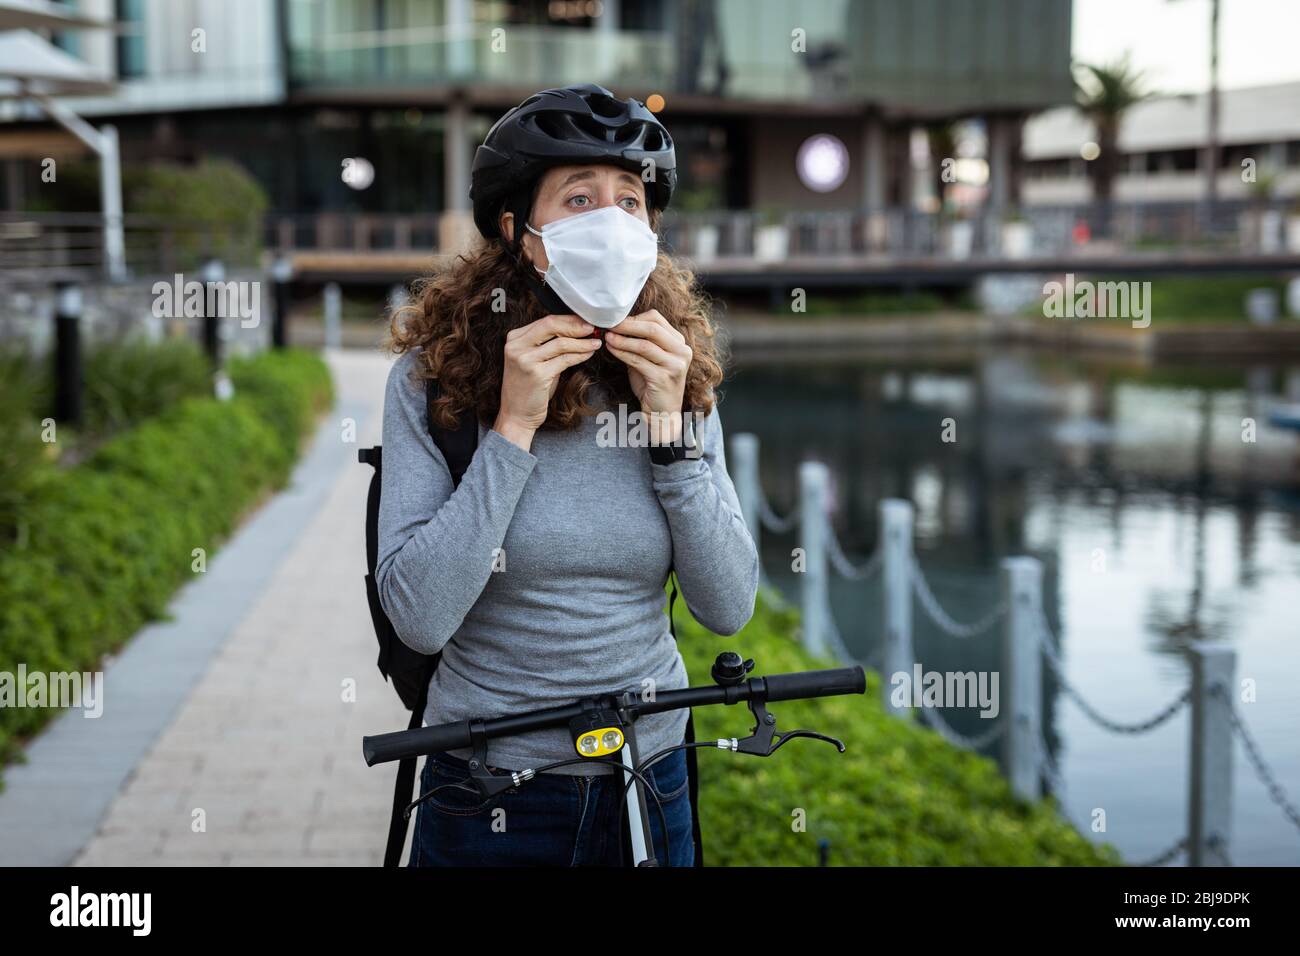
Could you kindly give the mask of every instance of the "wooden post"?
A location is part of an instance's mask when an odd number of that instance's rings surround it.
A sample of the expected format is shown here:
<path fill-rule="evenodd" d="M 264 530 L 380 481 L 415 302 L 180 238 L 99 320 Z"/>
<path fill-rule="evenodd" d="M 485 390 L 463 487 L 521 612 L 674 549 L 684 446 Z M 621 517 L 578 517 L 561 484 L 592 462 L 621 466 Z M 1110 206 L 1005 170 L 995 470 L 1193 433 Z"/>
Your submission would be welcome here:
<path fill-rule="evenodd" d="M 1235 650 L 1206 642 L 1195 642 L 1189 648 L 1192 676 L 1191 717 L 1191 747 L 1188 828 L 1188 854 L 1190 866 L 1226 866 L 1225 856 L 1230 836 L 1232 783 L 1233 729 L 1229 716 L 1235 679 Z"/>
<path fill-rule="evenodd" d="M 80 286 L 72 283 L 60 283 L 56 288 L 55 340 L 54 360 L 55 382 L 55 420 L 59 425 L 80 423 L 83 415 L 83 372 L 81 350 L 81 320 L 83 312 L 83 298 Z"/>
<path fill-rule="evenodd" d="M 761 483 L 759 473 L 759 438 L 751 433 L 738 433 L 731 437 L 731 451 L 729 465 L 744 521 L 761 556 Z"/>
<path fill-rule="evenodd" d="M 1003 560 L 1001 566 L 1003 599 L 1007 608 L 1003 631 L 1001 719 L 1010 722 L 1001 742 L 1002 769 L 1017 797 L 1026 800 L 1038 800 L 1042 795 L 1042 778 L 1040 762 L 1042 679 L 1041 623 L 1042 619 L 1042 565 L 1036 558 L 1012 557 Z"/>
<path fill-rule="evenodd" d="M 882 680 L 882 702 L 886 712 L 896 717 L 907 717 L 911 710 L 910 701 L 905 706 L 895 707 L 891 702 L 891 675 L 902 672 L 911 676 L 913 663 L 912 626 L 912 599 L 911 562 L 913 527 L 913 507 L 909 501 L 897 499 L 883 499 L 879 505 L 881 544 L 883 550 L 882 565 L 882 630 L 884 649 L 881 665 Z"/>
<path fill-rule="evenodd" d="M 828 482 L 828 470 L 823 463 L 812 461 L 801 462 L 799 471 L 800 487 L 800 540 L 805 562 L 801 589 L 802 643 L 809 652 L 820 657 L 829 656 L 828 626 L 829 602 L 826 539 L 827 522 L 826 509 Z"/>

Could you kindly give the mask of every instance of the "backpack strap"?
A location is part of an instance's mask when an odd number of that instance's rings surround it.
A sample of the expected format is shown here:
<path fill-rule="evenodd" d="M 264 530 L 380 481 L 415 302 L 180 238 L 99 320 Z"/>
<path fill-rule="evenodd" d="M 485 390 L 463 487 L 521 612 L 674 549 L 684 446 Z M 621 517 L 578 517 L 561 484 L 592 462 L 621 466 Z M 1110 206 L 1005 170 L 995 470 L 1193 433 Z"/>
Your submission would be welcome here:
<path fill-rule="evenodd" d="M 476 416 L 471 413 L 463 414 L 454 429 L 445 429 L 435 423 L 432 416 L 433 402 L 441 395 L 437 379 L 426 379 L 426 428 L 433 441 L 442 453 L 450 471 L 454 488 L 458 486 L 472 459 L 478 443 L 478 424 Z"/>

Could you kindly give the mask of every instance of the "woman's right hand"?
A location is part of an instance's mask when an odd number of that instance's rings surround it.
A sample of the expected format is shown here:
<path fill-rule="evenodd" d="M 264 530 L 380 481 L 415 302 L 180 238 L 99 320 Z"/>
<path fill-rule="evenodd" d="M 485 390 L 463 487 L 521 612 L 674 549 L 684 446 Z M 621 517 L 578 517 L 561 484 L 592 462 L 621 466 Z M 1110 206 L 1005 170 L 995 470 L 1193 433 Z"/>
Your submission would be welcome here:
<path fill-rule="evenodd" d="M 505 437 L 525 450 L 529 450 L 533 434 L 546 420 L 550 400 L 556 390 L 560 373 L 586 359 L 601 346 L 601 338 L 589 335 L 595 327 L 574 315 L 549 315 L 507 333 L 504 351 L 504 369 L 499 412 L 493 427 Z"/>

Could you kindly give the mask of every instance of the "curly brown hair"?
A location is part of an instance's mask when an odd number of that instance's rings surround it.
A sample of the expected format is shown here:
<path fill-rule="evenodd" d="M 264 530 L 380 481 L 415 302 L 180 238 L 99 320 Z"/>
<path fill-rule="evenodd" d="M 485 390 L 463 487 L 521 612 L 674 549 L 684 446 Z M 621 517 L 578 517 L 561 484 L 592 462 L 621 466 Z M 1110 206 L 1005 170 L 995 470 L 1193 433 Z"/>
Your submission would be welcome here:
<path fill-rule="evenodd" d="M 468 251 L 455 257 L 444 271 L 416 281 L 407 304 L 393 311 L 387 348 L 397 354 L 419 348 L 419 378 L 438 378 L 440 395 L 431 411 L 437 425 L 452 429 L 461 414 L 472 408 L 482 423 L 490 428 L 499 410 L 507 332 L 542 318 L 545 313 L 526 283 L 526 269 L 534 268 L 524 257 L 517 260 L 501 240 L 478 240 Z M 707 415 L 713 408 L 716 387 L 723 379 L 724 348 L 711 317 L 711 303 L 699 288 L 692 272 L 661 251 L 656 265 L 632 310 L 634 315 L 654 308 L 683 335 L 693 354 L 685 387 L 683 409 Z M 542 429 L 562 430 L 577 427 L 581 418 L 600 411 L 597 389 L 603 389 L 610 402 L 635 403 L 624 363 L 602 348 L 585 361 L 562 372 Z M 652 212 L 650 226 L 658 229 L 658 211 Z"/>

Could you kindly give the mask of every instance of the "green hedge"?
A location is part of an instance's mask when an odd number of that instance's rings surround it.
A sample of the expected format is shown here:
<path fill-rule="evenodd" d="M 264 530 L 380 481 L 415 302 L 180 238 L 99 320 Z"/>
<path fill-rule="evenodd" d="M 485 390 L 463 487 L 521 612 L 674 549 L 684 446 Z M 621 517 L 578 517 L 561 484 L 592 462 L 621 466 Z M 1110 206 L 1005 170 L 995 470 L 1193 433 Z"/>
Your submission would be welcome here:
<path fill-rule="evenodd" d="M 210 557 L 252 504 L 287 481 L 303 437 L 334 397 L 328 371 L 320 357 L 293 349 L 230 362 L 229 370 L 237 396 L 225 402 L 209 397 L 184 399 L 166 412 L 107 442 L 87 461 L 44 482 L 34 499 L 24 504 L 25 538 L 0 556 L 0 671 L 14 672 L 21 661 L 29 670 L 64 671 L 93 669 L 104 653 L 117 649 L 148 621 L 161 617 L 172 594 L 192 576 L 192 549 L 203 548 Z M 0 708 L 0 758 L 13 757 L 16 738 L 29 735 L 54 714 L 50 708 Z"/>
<path fill-rule="evenodd" d="M 6 547 L 15 536 L 25 504 L 39 481 L 42 467 L 47 461 L 48 446 L 41 440 L 40 411 L 44 398 L 44 382 L 26 355 L 5 352 L 0 355 L 0 552 Z"/>
<path fill-rule="evenodd" d="M 208 357 L 194 340 L 181 336 L 156 343 L 138 339 L 101 345 L 90 351 L 85 361 L 82 431 L 99 438 L 110 437 L 162 412 L 186 398 L 208 395 L 212 393 L 212 373 Z"/>
<path fill-rule="evenodd" d="M 1096 847 L 1058 814 L 1050 800 L 1028 805 L 1014 797 L 993 761 L 955 748 L 917 722 L 887 717 L 880 703 L 880 674 L 869 670 L 867 694 L 769 705 L 779 731 L 806 728 L 842 739 L 848 749 L 842 754 L 825 742 L 795 738 L 769 759 L 702 749 L 699 753 L 701 826 L 708 866 L 818 865 L 818 839 L 828 839 L 830 865 L 954 865 L 977 866 L 1118 864 L 1121 858 L 1109 847 Z M 707 632 L 685 612 L 678 619 L 679 645 L 694 684 L 706 683 L 715 655 L 726 648 L 756 659 L 755 675 L 838 666 L 835 662 L 813 658 L 794 640 L 798 611 L 775 608 L 760 595 L 754 618 L 738 635 L 723 638 Z M 747 706 L 696 708 L 696 739 L 746 736 L 754 724 Z M 806 832 L 795 832 L 796 809 L 804 811 Z"/>
<path fill-rule="evenodd" d="M 212 395 L 213 386 L 210 362 L 196 343 L 183 337 L 156 343 L 137 338 L 100 345 L 91 350 L 85 359 L 82 421 L 75 425 L 59 423 L 56 442 L 43 442 L 41 420 L 54 417 L 54 379 L 51 358 L 36 359 L 24 350 L 0 349 L 0 549 L 22 539 L 28 505 L 41 483 L 51 479 L 60 467 L 70 467 L 93 451 L 97 445 L 179 403 L 183 398 Z"/>

